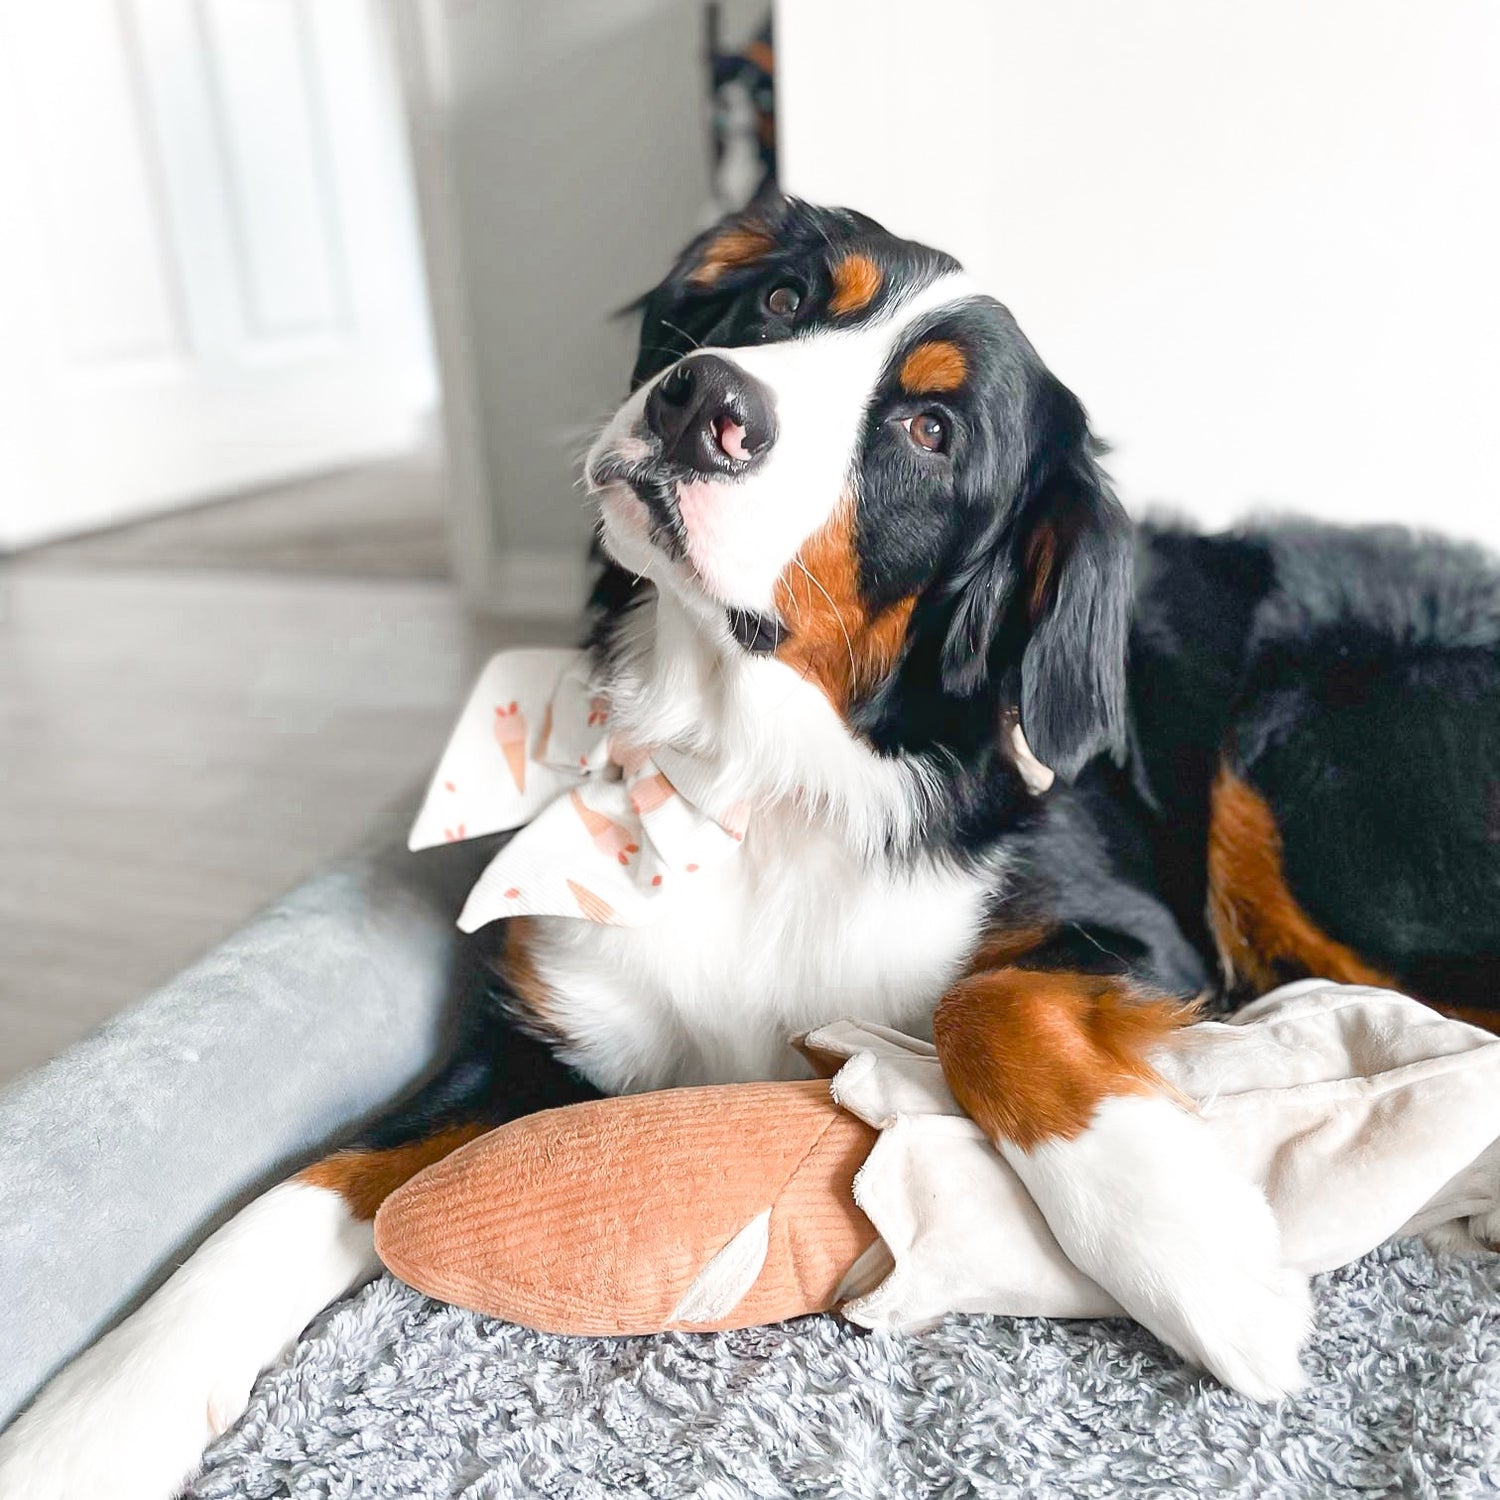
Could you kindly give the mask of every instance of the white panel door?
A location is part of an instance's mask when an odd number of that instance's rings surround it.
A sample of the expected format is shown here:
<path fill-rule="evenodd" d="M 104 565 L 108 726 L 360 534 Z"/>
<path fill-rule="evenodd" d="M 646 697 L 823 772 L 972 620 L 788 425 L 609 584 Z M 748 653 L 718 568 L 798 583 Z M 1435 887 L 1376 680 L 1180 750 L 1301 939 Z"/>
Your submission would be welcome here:
<path fill-rule="evenodd" d="M 413 443 L 435 398 L 401 120 L 372 0 L 0 0 L 0 549 L 95 526 L 147 511 L 396 451 Z"/>

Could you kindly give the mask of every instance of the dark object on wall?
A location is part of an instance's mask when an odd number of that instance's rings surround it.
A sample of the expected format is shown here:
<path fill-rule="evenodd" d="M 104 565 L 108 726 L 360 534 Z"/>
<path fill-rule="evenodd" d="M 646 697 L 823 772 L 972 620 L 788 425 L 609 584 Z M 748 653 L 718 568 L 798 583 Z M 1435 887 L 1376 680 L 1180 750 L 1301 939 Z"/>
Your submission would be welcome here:
<path fill-rule="evenodd" d="M 772 25 L 770 16 L 744 47 L 727 51 L 723 49 L 721 5 L 707 5 L 707 39 L 710 71 L 711 109 L 715 191 L 721 207 L 729 212 L 742 207 L 776 177 L 776 146 Z"/>

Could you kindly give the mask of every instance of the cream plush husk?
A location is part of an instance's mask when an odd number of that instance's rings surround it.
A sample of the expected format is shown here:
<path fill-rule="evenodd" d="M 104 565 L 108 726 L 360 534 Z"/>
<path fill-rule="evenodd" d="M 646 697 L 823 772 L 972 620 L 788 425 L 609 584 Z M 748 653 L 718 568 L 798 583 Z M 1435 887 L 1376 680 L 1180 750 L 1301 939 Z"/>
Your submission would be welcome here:
<path fill-rule="evenodd" d="M 528 1117 L 477 1140 L 391 1196 L 376 1221 L 376 1245 L 391 1270 L 420 1290 L 551 1333 L 649 1333 L 670 1327 L 737 1328 L 837 1306 L 861 1325 L 899 1330 L 927 1325 L 954 1311 L 1081 1318 L 1119 1313 L 1118 1304 L 1065 1258 L 1019 1179 L 951 1099 L 931 1045 L 879 1028 L 844 1021 L 812 1032 L 799 1045 L 832 1083 L 746 1085 L 632 1096 Z M 1500 1223 L 1500 1039 L 1391 992 L 1310 981 L 1280 989 L 1228 1021 L 1196 1024 L 1154 1060 L 1165 1080 L 1194 1102 L 1232 1166 L 1262 1186 L 1278 1219 L 1287 1265 L 1311 1274 L 1348 1263 L 1398 1233 L 1421 1233 L 1473 1247 L 1494 1240 Z"/>

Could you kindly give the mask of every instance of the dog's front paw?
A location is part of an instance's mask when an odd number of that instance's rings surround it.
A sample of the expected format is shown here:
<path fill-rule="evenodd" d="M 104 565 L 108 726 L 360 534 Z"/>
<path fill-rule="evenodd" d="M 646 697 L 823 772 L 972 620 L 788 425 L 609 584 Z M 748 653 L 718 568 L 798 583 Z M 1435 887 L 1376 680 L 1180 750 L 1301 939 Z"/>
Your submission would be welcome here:
<path fill-rule="evenodd" d="M 1192 1293 L 1176 1293 L 1170 1288 L 1152 1306 L 1152 1318 L 1143 1313 L 1140 1319 L 1186 1359 L 1205 1368 L 1227 1386 L 1256 1401 L 1274 1401 L 1302 1390 L 1308 1381 L 1299 1356 L 1312 1322 L 1311 1292 L 1306 1276 L 1280 1265 L 1278 1257 L 1246 1255 L 1236 1251 L 1216 1262 L 1206 1261 L 1219 1272 L 1210 1286 L 1197 1285 Z M 1205 1262 L 1191 1268 L 1195 1276 Z"/>
<path fill-rule="evenodd" d="M 1114 1097 L 1101 1104 L 1088 1128 L 1074 1140 L 1054 1140 L 1025 1152 L 1010 1147 L 1005 1153 L 1031 1190 L 1068 1257 L 1114 1296 L 1125 1310 L 1188 1360 L 1203 1366 L 1225 1384 L 1255 1400 L 1273 1400 L 1302 1388 L 1306 1379 L 1298 1358 L 1312 1319 L 1308 1280 L 1282 1261 L 1278 1226 L 1264 1195 L 1225 1159 L 1200 1122 L 1160 1095 Z"/>

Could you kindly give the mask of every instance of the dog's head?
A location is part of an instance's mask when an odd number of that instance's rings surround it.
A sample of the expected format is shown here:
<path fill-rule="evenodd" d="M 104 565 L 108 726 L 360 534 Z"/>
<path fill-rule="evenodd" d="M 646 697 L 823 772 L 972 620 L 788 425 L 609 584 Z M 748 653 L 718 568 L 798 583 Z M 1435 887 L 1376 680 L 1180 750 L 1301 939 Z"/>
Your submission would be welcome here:
<path fill-rule="evenodd" d="M 673 594 L 726 650 L 775 658 L 818 685 L 855 734 L 884 754 L 935 755 L 969 767 L 1014 756 L 1007 730 L 1017 719 L 1037 758 L 1068 778 L 1096 753 L 1122 746 L 1129 558 L 1128 524 L 1097 466 L 1084 409 L 1044 366 L 1003 305 L 977 292 L 952 257 L 897 238 L 860 214 L 777 199 L 730 219 L 696 240 L 646 301 L 633 392 L 591 450 L 586 476 L 601 505 L 603 546 L 619 567 Z"/>

